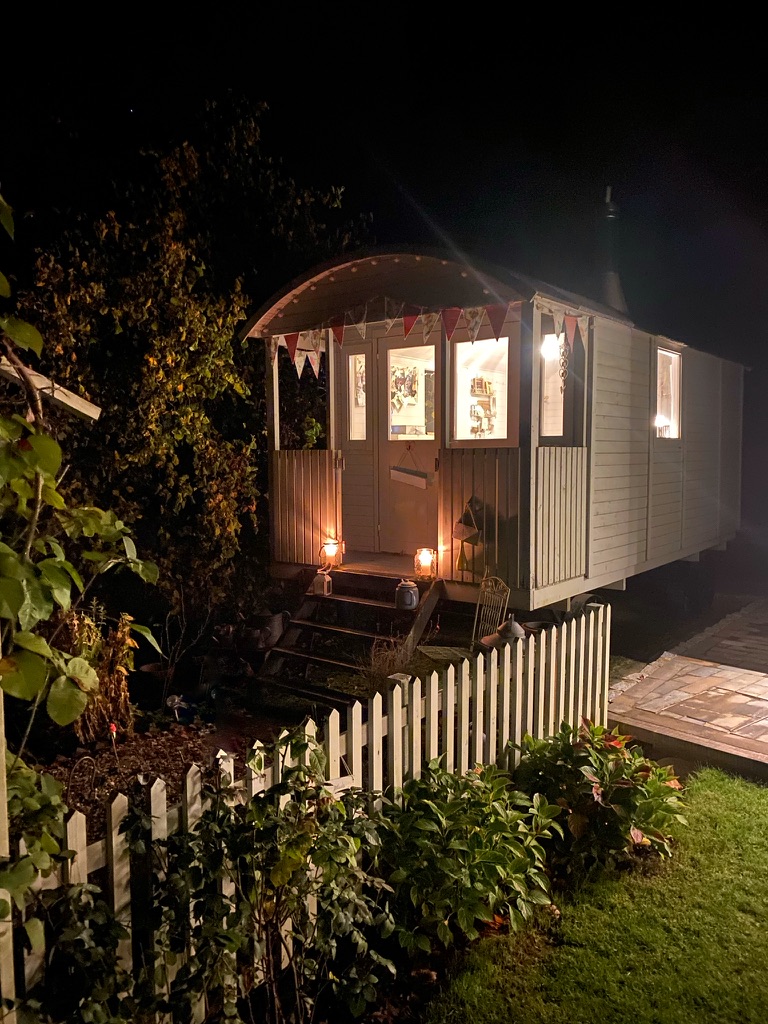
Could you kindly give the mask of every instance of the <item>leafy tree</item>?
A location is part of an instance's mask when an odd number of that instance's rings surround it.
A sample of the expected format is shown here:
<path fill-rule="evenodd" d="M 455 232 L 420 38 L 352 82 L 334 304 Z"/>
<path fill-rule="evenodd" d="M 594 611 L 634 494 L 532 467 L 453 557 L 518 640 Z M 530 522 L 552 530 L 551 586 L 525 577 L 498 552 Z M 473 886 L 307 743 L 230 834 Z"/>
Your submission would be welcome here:
<path fill-rule="evenodd" d="M 115 206 L 94 221 L 83 215 L 64 233 L 55 249 L 38 255 L 34 287 L 25 290 L 22 305 L 52 341 L 43 365 L 65 386 L 101 405 L 103 413 L 99 431 L 76 431 L 77 465 L 72 466 L 66 487 L 80 501 L 110 503 L 158 564 L 171 595 L 183 586 L 190 607 L 224 606 L 234 593 L 245 604 L 265 582 L 257 569 L 263 562 L 266 473 L 263 345 L 237 341 L 238 331 L 253 304 L 308 264 L 327 257 L 360 240 L 363 224 L 340 223 L 341 188 L 322 190 L 300 187 L 262 147 L 260 118 L 265 108 L 230 98 L 223 104 L 207 104 L 198 131 L 169 151 L 145 153 L 141 179 L 115 189 Z M 296 405 L 296 447 L 302 447 L 319 417 L 306 400 Z"/>

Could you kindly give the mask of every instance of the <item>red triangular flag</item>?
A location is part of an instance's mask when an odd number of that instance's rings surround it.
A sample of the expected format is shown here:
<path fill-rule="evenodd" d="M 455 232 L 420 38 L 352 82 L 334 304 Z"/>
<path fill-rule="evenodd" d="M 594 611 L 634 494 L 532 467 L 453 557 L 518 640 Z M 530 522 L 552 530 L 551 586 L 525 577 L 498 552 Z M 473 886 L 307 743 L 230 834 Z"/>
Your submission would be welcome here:
<path fill-rule="evenodd" d="M 407 339 L 415 324 L 421 314 L 406 314 L 402 316 L 404 328 L 404 338 Z"/>
<path fill-rule="evenodd" d="M 344 329 L 344 324 L 343 323 L 335 323 L 330 326 L 335 340 L 339 347 L 343 347 Z"/>
<path fill-rule="evenodd" d="M 449 342 L 455 330 L 460 316 L 462 312 L 461 308 L 457 307 L 450 307 L 442 310 L 442 316 L 443 322 L 446 332 L 446 337 Z"/>
<path fill-rule="evenodd" d="M 496 304 L 486 306 L 486 312 L 495 340 L 498 341 L 502 333 L 507 314 L 508 308 L 508 304 Z"/>
<path fill-rule="evenodd" d="M 293 333 L 285 334 L 285 340 L 287 349 L 292 362 L 295 362 L 296 351 L 298 343 L 299 335 L 298 331 Z"/>
<path fill-rule="evenodd" d="M 573 351 L 577 321 L 577 317 L 570 315 L 565 315 L 564 320 L 566 337 L 570 350 Z"/>

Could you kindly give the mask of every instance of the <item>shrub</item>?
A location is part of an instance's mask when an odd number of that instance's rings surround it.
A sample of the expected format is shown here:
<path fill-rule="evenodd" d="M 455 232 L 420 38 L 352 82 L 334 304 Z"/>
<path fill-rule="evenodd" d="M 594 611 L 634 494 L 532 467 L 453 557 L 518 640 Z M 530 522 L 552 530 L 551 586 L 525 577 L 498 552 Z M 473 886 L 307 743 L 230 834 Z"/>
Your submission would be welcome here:
<path fill-rule="evenodd" d="M 540 841 L 560 830 L 554 819 L 560 811 L 541 796 L 527 797 L 513 789 L 508 774 L 494 766 L 478 766 L 466 775 L 455 775 L 442 768 L 438 758 L 430 762 L 420 779 L 407 780 L 399 797 L 384 801 L 382 843 L 377 867 L 394 890 L 393 911 L 399 943 L 410 952 L 430 950 L 433 938 L 446 946 L 458 940 L 471 940 L 478 936 L 478 922 L 492 921 L 495 915 L 505 916 L 514 930 L 533 918 L 536 906 L 550 906 L 549 882 L 544 869 L 544 849 Z"/>
<path fill-rule="evenodd" d="M 514 786 L 528 795 L 541 794 L 565 811 L 565 829 L 551 838 L 548 844 L 548 863 L 560 880 L 582 878 L 590 873 L 631 861 L 644 849 L 650 849 L 661 855 L 671 855 L 672 849 L 668 828 L 673 821 L 685 822 L 680 794 L 682 787 L 672 768 L 660 765 L 645 757 L 641 748 L 631 744 L 631 738 L 584 720 L 578 730 L 564 723 L 557 734 L 541 740 L 526 735 L 520 747 L 522 758 L 513 773 Z"/>

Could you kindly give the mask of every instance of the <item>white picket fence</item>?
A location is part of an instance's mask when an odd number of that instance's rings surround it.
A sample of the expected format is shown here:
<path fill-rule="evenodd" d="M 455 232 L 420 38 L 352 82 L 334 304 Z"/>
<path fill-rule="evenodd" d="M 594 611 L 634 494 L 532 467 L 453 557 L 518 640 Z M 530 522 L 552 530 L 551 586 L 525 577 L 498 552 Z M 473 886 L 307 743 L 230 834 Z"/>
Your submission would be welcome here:
<path fill-rule="evenodd" d="M 594 604 L 570 621 L 544 630 L 538 635 L 516 640 L 486 655 L 449 664 L 423 678 L 393 685 L 386 695 L 377 694 L 368 701 L 367 712 L 359 701 L 349 707 L 344 732 L 339 711 L 333 711 L 318 729 L 309 721 L 305 730 L 322 741 L 327 760 L 326 779 L 337 792 L 354 786 L 376 792 L 397 791 L 409 777 L 418 777 L 426 763 L 439 756 L 448 772 L 465 773 L 478 763 L 512 765 L 518 757 L 514 748 L 527 733 L 540 738 L 554 733 L 564 721 L 576 726 L 585 718 L 603 725 L 607 720 L 610 638 L 610 606 Z M 52 876 L 44 881 L 44 887 L 98 880 L 116 916 L 130 932 L 135 918 L 131 892 L 131 861 L 127 838 L 119 829 L 130 809 L 126 795 L 115 796 L 107 810 L 107 838 L 88 845 L 85 814 L 73 811 L 67 822 L 67 847 L 76 852 L 62 879 Z M 202 770 L 195 765 L 187 772 L 181 804 L 168 808 L 165 782 L 156 779 L 148 793 L 152 839 L 163 839 L 177 829 L 191 830 L 203 811 Z M 45 960 L 44 954 L 14 954 L 14 938 L 10 921 L 0 921 L 0 997 L 11 1000 L 40 976 Z M 249 768 L 239 784 L 247 798 L 279 781 L 280 768 L 269 764 L 261 775 Z M 222 750 L 219 757 L 221 772 L 233 777 L 233 758 Z M 123 963 L 132 968 L 132 942 L 126 939 L 119 952 Z M 17 1024 L 15 1011 L 0 1012 L 2 1024 Z"/>

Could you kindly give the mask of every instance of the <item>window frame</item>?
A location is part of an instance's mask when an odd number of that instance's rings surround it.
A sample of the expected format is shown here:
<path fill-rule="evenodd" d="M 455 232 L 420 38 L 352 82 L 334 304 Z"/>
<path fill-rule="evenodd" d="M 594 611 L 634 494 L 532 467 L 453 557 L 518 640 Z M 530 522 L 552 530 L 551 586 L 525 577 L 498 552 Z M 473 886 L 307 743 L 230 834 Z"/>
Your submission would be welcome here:
<path fill-rule="evenodd" d="M 656 342 L 655 347 L 654 380 L 654 411 L 651 421 L 651 425 L 654 441 L 663 444 L 669 442 L 680 442 L 682 438 L 683 424 L 682 408 L 683 392 L 683 364 L 682 351 L 665 342 Z M 671 412 L 676 412 L 676 416 L 669 421 L 676 424 L 676 435 L 665 435 L 658 432 L 664 428 L 658 421 L 660 416 L 665 415 L 660 409 L 660 368 L 662 355 L 671 357 L 677 368 L 676 374 L 671 375 L 677 379 L 672 381 L 676 395 L 670 396 Z"/>

